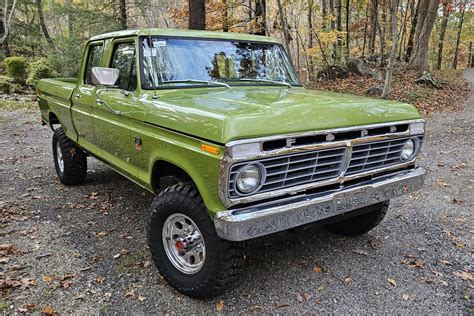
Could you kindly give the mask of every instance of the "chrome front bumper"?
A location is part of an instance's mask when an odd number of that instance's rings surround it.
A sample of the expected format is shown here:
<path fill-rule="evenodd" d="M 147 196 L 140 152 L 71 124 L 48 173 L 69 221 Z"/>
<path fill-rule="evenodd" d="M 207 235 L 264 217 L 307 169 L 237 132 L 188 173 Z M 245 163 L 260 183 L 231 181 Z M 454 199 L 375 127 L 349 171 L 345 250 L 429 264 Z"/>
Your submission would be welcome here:
<path fill-rule="evenodd" d="M 282 201 L 270 202 L 249 207 L 218 212 L 213 220 L 218 234 L 221 238 L 233 241 L 241 241 L 250 239 L 325 219 L 393 198 L 406 194 L 421 188 L 424 182 L 426 171 L 420 167 L 374 178 L 367 182 L 337 190 L 289 198 Z"/>

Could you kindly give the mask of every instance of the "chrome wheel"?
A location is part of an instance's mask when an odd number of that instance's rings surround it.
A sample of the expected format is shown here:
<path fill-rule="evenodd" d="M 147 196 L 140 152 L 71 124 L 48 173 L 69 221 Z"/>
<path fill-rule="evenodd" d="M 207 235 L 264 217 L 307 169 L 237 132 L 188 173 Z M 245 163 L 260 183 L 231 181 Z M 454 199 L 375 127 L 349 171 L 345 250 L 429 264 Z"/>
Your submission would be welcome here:
<path fill-rule="evenodd" d="M 195 274 L 201 269 L 204 263 L 206 253 L 205 248 L 205 244 L 200 231 L 196 224 L 187 215 L 176 213 L 169 216 L 166 220 L 163 226 L 162 237 L 164 248 L 168 258 L 175 267 L 180 271 L 186 274 Z"/>
<path fill-rule="evenodd" d="M 63 156 L 59 142 L 59 140 L 56 145 L 56 156 L 57 162 L 61 173 L 64 173 L 64 161 Z"/>

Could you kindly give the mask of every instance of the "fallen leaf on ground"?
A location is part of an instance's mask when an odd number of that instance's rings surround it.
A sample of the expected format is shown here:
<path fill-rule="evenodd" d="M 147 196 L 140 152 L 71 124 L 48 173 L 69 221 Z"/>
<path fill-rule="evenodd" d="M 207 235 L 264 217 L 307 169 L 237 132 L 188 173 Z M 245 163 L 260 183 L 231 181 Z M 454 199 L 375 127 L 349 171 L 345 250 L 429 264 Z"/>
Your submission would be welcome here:
<path fill-rule="evenodd" d="M 43 307 L 42 309 L 42 313 L 46 314 L 47 315 L 52 315 L 54 312 L 52 307 L 48 305 L 48 306 Z"/>
<path fill-rule="evenodd" d="M 458 271 L 454 272 L 454 276 L 455 275 L 460 278 L 467 281 L 474 281 L 474 278 L 472 274 L 468 272 L 463 270 L 464 271 Z"/>
<path fill-rule="evenodd" d="M 352 252 L 360 255 L 367 256 L 368 254 L 368 252 L 361 250 L 353 250 Z"/>
<path fill-rule="evenodd" d="M 321 273 L 322 272 L 322 268 L 318 266 L 314 266 L 316 267 L 313 267 L 313 271 L 316 273 Z"/>
<path fill-rule="evenodd" d="M 101 232 L 96 232 L 95 235 L 97 237 L 103 237 L 107 235 L 107 231 L 99 231 Z"/>
<path fill-rule="evenodd" d="M 105 277 L 101 276 L 99 276 L 95 278 L 94 281 L 96 284 L 101 284 L 105 281 Z"/>
<path fill-rule="evenodd" d="M 49 283 L 53 281 L 54 280 L 54 276 L 50 275 L 43 275 L 42 278 L 43 281 Z"/>
<path fill-rule="evenodd" d="M 221 300 L 217 302 L 215 306 L 216 307 L 216 311 L 219 312 L 221 312 L 224 308 L 224 302 L 225 301 Z"/>
<path fill-rule="evenodd" d="M 144 297 L 139 295 L 138 298 L 139 301 L 143 302 L 146 298 Z"/>
<path fill-rule="evenodd" d="M 0 255 L 4 255 L 2 256 L 8 255 L 15 254 L 21 251 L 14 245 L 12 244 L 0 244 Z"/>
<path fill-rule="evenodd" d="M 74 298 L 77 300 L 84 300 L 86 296 L 86 295 L 85 293 L 81 293 L 79 294 Z"/>
<path fill-rule="evenodd" d="M 443 264 L 451 266 L 452 264 L 450 261 L 442 259 L 440 259 L 439 262 Z"/>
<path fill-rule="evenodd" d="M 346 277 L 344 279 L 344 283 L 347 284 L 351 284 L 353 280 L 351 276 Z"/>
<path fill-rule="evenodd" d="M 249 310 L 252 311 L 258 310 L 262 309 L 262 306 L 257 304 L 254 304 L 250 306 Z"/>
<path fill-rule="evenodd" d="M 396 279 L 390 278 L 387 279 L 387 280 L 389 284 L 394 285 L 392 286 L 397 286 L 397 284 L 395 280 Z"/>
<path fill-rule="evenodd" d="M 308 293 L 304 292 L 302 293 L 297 293 L 296 300 L 301 303 L 301 302 L 309 300 L 311 297 L 312 296 Z"/>
<path fill-rule="evenodd" d="M 31 311 L 32 309 L 36 307 L 36 304 L 24 304 L 20 306 L 19 305 L 18 311 L 21 313 L 27 313 Z"/>
<path fill-rule="evenodd" d="M 403 293 L 402 296 L 402 298 L 404 301 L 408 301 L 409 297 L 409 294 L 405 293 Z"/>

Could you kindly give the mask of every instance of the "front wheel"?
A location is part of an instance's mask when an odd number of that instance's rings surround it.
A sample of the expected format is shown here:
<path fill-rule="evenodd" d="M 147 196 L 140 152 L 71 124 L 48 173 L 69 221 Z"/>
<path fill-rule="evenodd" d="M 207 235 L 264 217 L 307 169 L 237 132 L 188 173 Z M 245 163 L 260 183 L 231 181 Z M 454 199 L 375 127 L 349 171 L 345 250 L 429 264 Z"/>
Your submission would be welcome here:
<path fill-rule="evenodd" d="M 195 187 L 189 184 L 185 185 L 180 184 L 166 188 L 156 197 L 152 205 L 148 228 L 148 242 L 152 257 L 160 273 L 171 286 L 183 294 L 196 298 L 212 298 L 220 293 L 237 278 L 244 259 L 242 243 L 229 242 L 218 237 L 213 223 Z"/>
<path fill-rule="evenodd" d="M 389 206 L 389 200 L 384 202 L 368 206 L 363 208 L 364 213 L 360 215 L 330 224 L 325 226 L 327 230 L 333 233 L 345 236 L 355 236 L 363 234 L 368 232 L 374 228 L 382 221 L 386 214 Z"/>

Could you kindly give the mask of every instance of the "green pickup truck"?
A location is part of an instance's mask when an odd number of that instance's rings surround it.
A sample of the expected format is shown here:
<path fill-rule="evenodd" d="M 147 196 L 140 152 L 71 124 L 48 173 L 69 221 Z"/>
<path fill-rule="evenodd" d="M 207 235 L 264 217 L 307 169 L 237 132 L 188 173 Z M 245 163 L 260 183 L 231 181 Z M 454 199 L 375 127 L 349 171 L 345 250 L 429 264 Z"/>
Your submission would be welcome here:
<path fill-rule="evenodd" d="M 74 79 L 46 79 L 39 82 L 37 90 L 43 124 L 53 129 L 52 146 L 55 168 L 60 181 L 66 185 L 76 185 L 85 181 L 88 156 L 97 158 L 127 178 L 156 195 L 150 211 L 148 227 L 148 245 L 157 268 L 172 287 L 189 296 L 203 298 L 216 296 L 237 277 L 244 260 L 244 246 L 246 240 L 297 227 L 306 227 L 304 234 L 312 234 L 315 221 L 334 233 L 350 236 L 366 233 L 380 223 L 387 211 L 390 199 L 417 190 L 424 184 L 425 171 L 414 164 L 423 141 L 424 121 L 414 107 L 404 103 L 305 89 L 301 84 L 286 53 L 279 43 L 268 37 L 230 33 L 180 30 L 147 29 L 113 32 L 93 37 L 87 42 L 78 77 Z"/>

